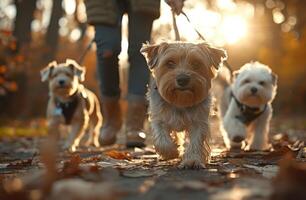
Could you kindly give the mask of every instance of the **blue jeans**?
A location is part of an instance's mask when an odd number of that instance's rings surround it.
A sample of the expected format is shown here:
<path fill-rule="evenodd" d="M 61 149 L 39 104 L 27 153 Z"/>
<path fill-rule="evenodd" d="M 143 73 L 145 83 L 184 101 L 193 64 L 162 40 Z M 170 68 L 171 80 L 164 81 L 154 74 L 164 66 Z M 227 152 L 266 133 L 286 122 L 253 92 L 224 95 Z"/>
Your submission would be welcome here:
<path fill-rule="evenodd" d="M 129 42 L 128 51 L 129 70 L 128 83 L 128 93 L 127 100 L 145 100 L 145 95 L 147 90 L 147 86 L 150 78 L 150 74 L 144 56 L 140 53 L 140 49 L 143 43 L 150 40 L 152 25 L 153 21 L 153 17 L 138 13 L 134 13 L 129 10 L 127 3 L 127 1 L 120 1 L 124 3 L 118 3 L 120 13 L 118 19 L 118 23 L 116 26 L 100 25 L 95 25 L 95 40 L 97 47 L 97 63 L 99 83 L 102 98 L 120 98 L 118 56 L 121 50 L 121 30 L 122 26 L 121 24 L 123 13 L 128 12 L 128 44 Z"/>

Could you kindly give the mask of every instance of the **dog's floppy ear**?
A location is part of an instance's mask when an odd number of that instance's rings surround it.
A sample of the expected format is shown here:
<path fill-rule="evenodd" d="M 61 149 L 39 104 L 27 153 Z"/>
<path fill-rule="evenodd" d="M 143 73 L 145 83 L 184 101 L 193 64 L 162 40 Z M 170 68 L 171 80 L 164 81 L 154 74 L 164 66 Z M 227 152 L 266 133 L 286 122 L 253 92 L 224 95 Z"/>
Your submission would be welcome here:
<path fill-rule="evenodd" d="M 240 70 L 237 70 L 233 72 L 232 75 L 234 76 L 232 76 L 234 80 L 237 79 L 238 76 L 240 72 L 238 71 Z"/>
<path fill-rule="evenodd" d="M 41 79 L 42 83 L 43 82 L 47 81 L 50 77 L 55 66 L 57 66 L 57 62 L 55 61 L 53 61 L 49 63 L 45 68 L 40 71 Z"/>
<path fill-rule="evenodd" d="M 218 48 L 214 47 L 209 44 L 205 42 L 198 44 L 204 53 L 208 56 L 209 56 L 210 60 L 211 63 L 214 68 L 218 70 L 223 61 L 227 59 L 227 55 L 226 51 L 220 48 Z"/>
<path fill-rule="evenodd" d="M 272 83 L 273 85 L 277 85 L 278 77 L 275 73 L 271 72 L 272 79 Z"/>
<path fill-rule="evenodd" d="M 81 66 L 74 60 L 70 59 L 66 59 L 66 65 L 71 68 L 75 75 L 77 75 L 80 81 L 83 82 L 85 79 L 85 75 L 86 71 L 85 67 Z"/>
<path fill-rule="evenodd" d="M 140 51 L 145 57 L 147 61 L 147 63 L 149 67 L 149 69 L 153 69 L 157 64 L 158 62 L 158 58 L 159 52 L 160 54 L 165 47 L 166 49 L 167 44 L 166 42 L 162 42 L 164 43 L 152 45 L 148 44 L 143 44 L 142 49 L 141 47 Z"/>
<path fill-rule="evenodd" d="M 225 50 L 220 48 L 210 47 L 210 46 L 208 47 L 211 53 L 210 56 L 211 54 L 212 61 L 212 65 L 216 68 L 214 69 L 219 69 L 220 65 L 227 59 L 227 54 Z"/>

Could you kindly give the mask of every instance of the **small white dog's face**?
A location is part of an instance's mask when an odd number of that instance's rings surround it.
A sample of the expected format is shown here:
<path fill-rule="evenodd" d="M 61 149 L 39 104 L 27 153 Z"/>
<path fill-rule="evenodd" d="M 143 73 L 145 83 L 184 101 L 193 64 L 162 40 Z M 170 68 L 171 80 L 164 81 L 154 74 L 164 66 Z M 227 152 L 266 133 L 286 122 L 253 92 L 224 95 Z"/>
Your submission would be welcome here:
<path fill-rule="evenodd" d="M 55 61 L 50 63 L 48 66 L 41 71 L 41 79 L 43 82 L 48 80 L 49 82 L 49 91 L 58 96 L 70 96 L 74 94 L 78 88 L 78 86 L 79 82 L 84 81 L 85 72 L 85 68 L 78 65 L 75 61 L 68 59 L 67 58 L 66 63 L 62 63 L 58 64 Z"/>
<path fill-rule="evenodd" d="M 239 70 L 234 72 L 235 79 L 233 85 L 233 92 L 237 99 L 242 103 L 251 107 L 257 107 L 266 104 L 270 102 L 274 99 L 276 93 L 277 83 L 277 76 L 273 73 L 269 67 L 258 62 L 251 62 L 253 63 L 248 63 L 243 66 Z"/>

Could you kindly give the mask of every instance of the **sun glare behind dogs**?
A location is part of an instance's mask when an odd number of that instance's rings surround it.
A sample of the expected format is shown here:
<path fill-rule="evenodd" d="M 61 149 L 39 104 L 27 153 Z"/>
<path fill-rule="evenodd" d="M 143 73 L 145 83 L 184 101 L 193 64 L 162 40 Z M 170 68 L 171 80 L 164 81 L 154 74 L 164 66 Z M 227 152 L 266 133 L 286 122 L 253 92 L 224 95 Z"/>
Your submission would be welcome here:
<path fill-rule="evenodd" d="M 177 17 L 177 22 L 178 26 L 181 36 L 189 41 L 194 41 L 198 39 L 197 33 L 193 30 L 193 27 L 197 28 L 204 36 L 208 41 L 218 46 L 231 45 L 237 44 L 247 37 L 249 33 L 248 28 L 248 22 L 250 18 L 254 16 L 254 8 L 251 4 L 245 3 L 241 3 L 236 5 L 232 0 L 220 0 L 216 1 L 215 6 L 218 8 L 215 10 L 210 10 L 208 6 L 204 3 L 200 1 L 196 0 L 185 1 L 186 7 L 186 12 L 190 19 L 192 23 L 191 25 L 188 21 L 181 15 Z M 168 5 L 162 2 L 161 10 L 162 14 L 159 20 L 155 22 L 155 29 L 158 30 L 159 25 L 168 24 L 172 24 L 172 19 L 170 10 Z"/>
<path fill-rule="evenodd" d="M 229 16 L 225 17 L 221 24 L 220 29 L 223 34 L 224 32 L 224 37 L 226 41 L 226 43 L 231 44 L 232 44 L 236 43 L 247 35 L 248 29 L 247 23 L 245 19 L 240 16 L 236 15 L 237 16 Z"/>

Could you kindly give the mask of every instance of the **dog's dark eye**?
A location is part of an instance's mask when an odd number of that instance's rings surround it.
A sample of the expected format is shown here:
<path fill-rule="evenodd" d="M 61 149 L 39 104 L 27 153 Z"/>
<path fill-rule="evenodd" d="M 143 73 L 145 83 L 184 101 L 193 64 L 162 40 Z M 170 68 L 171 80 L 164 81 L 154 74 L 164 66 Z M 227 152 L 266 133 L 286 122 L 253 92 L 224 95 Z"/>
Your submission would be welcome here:
<path fill-rule="evenodd" d="M 172 60 L 170 60 L 166 62 L 167 67 L 173 68 L 174 66 L 175 68 L 176 63 Z"/>
<path fill-rule="evenodd" d="M 251 80 L 247 79 L 242 82 L 245 84 L 250 83 L 250 81 Z"/>
<path fill-rule="evenodd" d="M 74 76 L 70 73 L 66 72 L 65 75 L 69 77 L 73 77 Z"/>
<path fill-rule="evenodd" d="M 53 78 L 57 76 L 59 74 L 55 73 L 52 73 L 50 77 L 51 78 Z"/>
<path fill-rule="evenodd" d="M 265 85 L 265 82 L 264 81 L 260 81 L 259 84 L 263 86 Z"/>
<path fill-rule="evenodd" d="M 199 62 L 194 62 L 191 64 L 193 68 L 197 69 L 201 67 L 201 63 Z"/>

